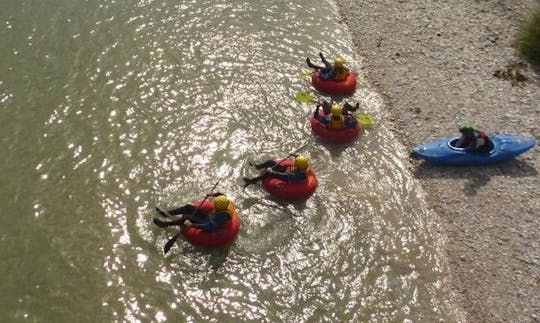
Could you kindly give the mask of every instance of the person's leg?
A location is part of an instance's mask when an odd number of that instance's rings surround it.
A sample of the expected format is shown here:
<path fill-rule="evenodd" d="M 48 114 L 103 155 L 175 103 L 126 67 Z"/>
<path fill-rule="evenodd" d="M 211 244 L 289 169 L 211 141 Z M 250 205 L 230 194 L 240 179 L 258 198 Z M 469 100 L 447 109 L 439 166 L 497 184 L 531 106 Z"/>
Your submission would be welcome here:
<path fill-rule="evenodd" d="M 320 106 L 316 106 L 315 111 L 314 109 L 313 117 L 317 119 L 318 119 L 319 115 L 319 112 Z"/>
<path fill-rule="evenodd" d="M 169 213 L 165 210 L 164 210 L 158 206 L 156 206 L 155 209 L 155 211 L 159 213 L 160 215 L 164 216 L 168 216 L 171 214 L 167 214 Z"/>
<path fill-rule="evenodd" d="M 155 218 L 153 220 L 154 223 L 160 227 L 164 228 L 170 226 L 182 226 L 187 218 L 187 215 L 184 215 L 179 219 L 171 221 L 163 221 L 159 219 Z"/>
<path fill-rule="evenodd" d="M 335 73 L 334 73 L 333 69 L 333 64 L 328 61 L 321 52 L 319 55 L 321 59 L 325 66 L 324 68 L 320 68 L 319 72 L 321 77 L 326 80 L 331 79 L 333 79 Z"/>
<path fill-rule="evenodd" d="M 176 209 L 174 209 L 167 212 L 171 215 L 192 214 L 195 210 L 196 208 L 192 205 L 191 204 L 187 204 L 183 206 Z"/>
<path fill-rule="evenodd" d="M 201 224 L 207 222 L 209 217 L 207 213 L 199 211 L 195 214 L 191 215 L 185 215 L 186 219 L 189 219 L 192 223 Z"/>
<path fill-rule="evenodd" d="M 248 185 L 253 184 L 261 180 L 266 176 L 269 174 L 267 173 L 269 172 L 265 171 L 258 176 L 252 178 L 246 177 L 243 178 L 244 183 L 244 187 L 245 189 Z"/>
<path fill-rule="evenodd" d="M 272 167 L 273 170 L 277 172 L 285 172 L 287 171 L 287 167 L 284 166 L 280 164 L 276 164 L 276 165 Z"/>
<path fill-rule="evenodd" d="M 318 70 L 322 69 L 323 67 L 318 66 L 312 63 L 309 57 L 306 58 L 306 62 L 308 66 L 308 67 L 313 69 Z"/>
<path fill-rule="evenodd" d="M 274 161 L 267 161 L 267 162 L 257 165 L 265 168 L 265 171 L 264 171 L 258 176 L 252 178 L 244 177 L 243 180 L 245 183 L 244 188 L 251 184 L 255 183 L 269 175 L 270 174 L 266 171 L 266 167 L 267 168 L 271 167 L 274 170 L 280 172 L 285 172 L 287 168 L 283 166 Z"/>
<path fill-rule="evenodd" d="M 189 220 L 194 223 L 203 223 L 208 219 L 208 215 L 205 211 L 199 210 L 199 211 L 193 214 L 185 214 L 179 219 L 171 221 L 163 221 L 159 219 L 155 218 L 153 220 L 154 223 L 160 227 L 165 228 L 165 227 L 174 226 L 183 226 L 185 221 Z"/>
<path fill-rule="evenodd" d="M 321 59 L 321 60 L 324 64 L 325 65 L 325 69 L 330 70 L 333 68 L 333 67 L 332 63 L 331 63 L 325 59 L 324 55 L 321 53 L 319 53 L 319 55 Z"/>
<path fill-rule="evenodd" d="M 261 163 L 257 164 L 255 164 L 250 162 L 249 164 L 257 169 L 265 169 L 269 167 L 274 167 L 272 166 L 276 165 L 276 161 L 272 160 L 268 160 Z"/>

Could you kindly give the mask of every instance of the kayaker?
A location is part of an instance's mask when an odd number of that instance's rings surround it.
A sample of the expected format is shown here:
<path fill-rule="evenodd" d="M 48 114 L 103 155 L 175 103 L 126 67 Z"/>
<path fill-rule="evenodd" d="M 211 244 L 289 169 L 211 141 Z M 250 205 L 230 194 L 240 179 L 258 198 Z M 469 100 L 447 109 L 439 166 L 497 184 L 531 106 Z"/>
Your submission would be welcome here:
<path fill-rule="evenodd" d="M 349 113 L 344 115 L 342 107 L 338 104 L 332 104 L 329 114 L 323 115 L 319 114 L 318 107 L 314 113 L 314 117 L 329 128 L 329 129 L 333 129 L 337 130 L 347 128 L 352 128 L 356 127 L 357 122 L 356 118 Z"/>
<path fill-rule="evenodd" d="M 320 99 L 316 104 L 317 108 L 319 108 L 319 107 L 323 109 L 325 114 L 329 114 L 332 106 L 334 103 L 327 101 L 324 99 Z M 347 102 L 345 102 L 342 106 L 343 110 L 343 114 L 349 114 L 358 110 L 359 106 L 359 105 L 358 101 L 354 106 Z"/>
<path fill-rule="evenodd" d="M 490 152 L 493 148 L 493 144 L 489 138 L 484 132 L 476 130 L 470 126 L 464 126 L 459 128 L 459 132 L 461 133 L 461 136 L 454 146 L 457 148 L 463 148 L 469 150 L 480 152 Z"/>
<path fill-rule="evenodd" d="M 259 176 L 251 178 L 245 177 L 243 179 L 245 183 L 244 187 L 263 179 L 267 176 L 272 176 L 287 181 L 292 182 L 305 180 L 307 178 L 307 174 L 309 167 L 309 158 L 303 155 L 293 155 L 289 158 L 294 158 L 294 163 L 292 167 L 284 167 L 274 160 L 270 160 L 257 164 L 249 164 L 257 169 L 265 169 Z"/>
<path fill-rule="evenodd" d="M 336 57 L 333 64 L 327 61 L 322 53 L 318 53 L 321 59 L 325 66 L 323 67 L 315 65 L 311 62 L 309 56 L 306 60 L 307 66 L 319 72 L 321 78 L 327 80 L 335 80 L 339 81 L 345 79 L 349 73 L 349 69 L 344 66 L 344 60 L 340 57 Z"/>
<path fill-rule="evenodd" d="M 155 208 L 158 213 L 164 216 L 175 215 L 182 215 L 180 219 L 168 222 L 154 219 L 154 223 L 160 227 L 175 226 L 175 225 L 193 227 L 199 228 L 206 232 L 217 230 L 232 219 L 232 214 L 228 207 L 229 207 L 230 201 L 227 196 L 221 193 L 208 194 L 208 197 L 213 197 L 214 209 L 214 213 L 208 213 L 197 207 L 191 204 L 187 204 L 179 208 L 168 211 L 165 211 L 158 207 Z"/>

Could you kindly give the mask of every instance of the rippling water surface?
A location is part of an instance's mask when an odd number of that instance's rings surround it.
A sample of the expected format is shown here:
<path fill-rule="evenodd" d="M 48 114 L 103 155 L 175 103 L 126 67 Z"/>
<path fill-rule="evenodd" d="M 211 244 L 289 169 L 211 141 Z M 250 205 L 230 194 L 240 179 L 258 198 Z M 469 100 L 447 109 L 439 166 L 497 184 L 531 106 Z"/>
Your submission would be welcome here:
<path fill-rule="evenodd" d="M 445 269 L 433 216 L 426 209 L 420 191 L 405 167 L 406 153 L 385 125 L 381 98 L 363 80 L 361 59 L 353 55 L 352 42 L 332 3 L 324 1 L 103 1 L 62 0 L 52 2 L 0 0 L 0 133 L 2 156 L 0 179 L 2 214 L 0 221 L 1 290 L 0 317 L 4 321 L 67 322 L 232 321 L 312 322 L 317 321 L 427 322 L 447 321 L 450 315 L 443 286 Z M 309 82 L 301 78 L 307 55 L 316 60 L 320 49 L 330 56 L 340 52 L 360 76 L 360 88 L 353 99 L 378 121 L 353 144 L 336 147 L 313 139 L 308 121 L 314 107 L 294 101 L 297 90 L 309 90 Z M 228 248 L 202 251 L 181 240 L 165 257 L 162 253 L 163 244 L 176 233 L 174 229 L 162 230 L 152 224 L 153 206 L 173 207 L 202 198 L 219 179 L 218 190 L 227 193 L 235 202 L 242 220 L 238 240 Z M 257 184 L 243 191 L 240 178 L 254 175 L 246 161 L 281 157 L 305 144 L 320 185 L 315 195 L 304 204 L 281 204 L 269 198 Z"/>

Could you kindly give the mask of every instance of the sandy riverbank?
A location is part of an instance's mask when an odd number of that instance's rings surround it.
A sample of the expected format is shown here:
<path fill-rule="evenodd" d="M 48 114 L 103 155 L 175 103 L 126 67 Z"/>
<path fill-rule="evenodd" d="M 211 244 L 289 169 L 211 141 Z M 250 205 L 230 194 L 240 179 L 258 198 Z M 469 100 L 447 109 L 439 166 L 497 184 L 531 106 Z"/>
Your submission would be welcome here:
<path fill-rule="evenodd" d="M 508 66 L 518 61 L 512 45 L 519 21 L 534 5 L 534 0 L 439 1 L 409 0 L 382 0 L 378 1 L 338 0 L 341 16 L 353 34 L 357 53 L 366 59 L 363 71 L 371 84 L 383 95 L 397 134 L 408 148 L 419 143 L 456 133 L 458 125 L 470 124 L 485 131 L 533 136 L 540 140 L 540 88 L 537 76 L 525 68 L 522 72 L 529 80 L 502 77 Z M 429 196 L 429 202 L 442 224 L 447 238 L 446 249 L 450 272 L 451 289 L 457 304 L 465 313 L 467 322 L 540 322 L 540 150 L 539 146 L 512 162 L 485 168 L 460 168 L 434 167 L 411 159 L 411 171 L 420 181 Z"/>

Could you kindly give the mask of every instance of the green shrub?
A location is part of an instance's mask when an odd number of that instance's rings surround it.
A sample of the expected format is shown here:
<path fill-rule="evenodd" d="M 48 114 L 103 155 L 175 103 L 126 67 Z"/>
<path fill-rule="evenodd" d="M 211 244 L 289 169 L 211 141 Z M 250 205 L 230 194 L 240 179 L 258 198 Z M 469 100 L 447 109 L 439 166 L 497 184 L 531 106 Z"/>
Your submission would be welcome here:
<path fill-rule="evenodd" d="M 522 57 L 538 67 L 540 67 L 540 9 L 537 9 L 529 18 L 528 20 L 523 23 L 519 31 L 518 38 L 518 51 Z"/>

